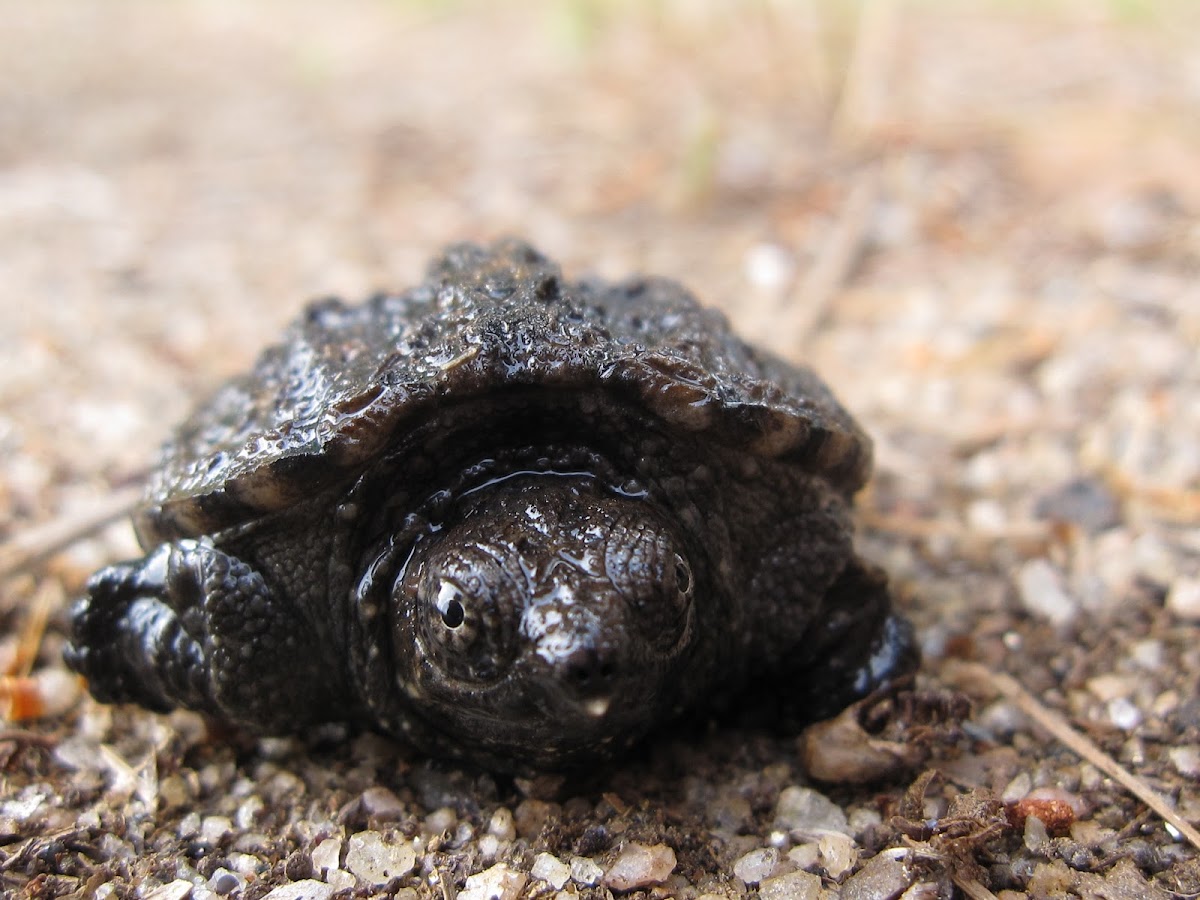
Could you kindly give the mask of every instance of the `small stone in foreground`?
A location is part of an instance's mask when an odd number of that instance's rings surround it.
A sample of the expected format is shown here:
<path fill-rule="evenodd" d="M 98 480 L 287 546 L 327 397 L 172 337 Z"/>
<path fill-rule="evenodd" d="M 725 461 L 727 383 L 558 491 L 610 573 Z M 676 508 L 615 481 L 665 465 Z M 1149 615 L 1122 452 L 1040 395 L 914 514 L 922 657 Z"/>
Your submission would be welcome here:
<path fill-rule="evenodd" d="M 782 791 L 777 802 L 773 827 L 780 830 L 799 831 L 809 834 L 818 834 L 829 830 L 850 834 L 849 824 L 844 811 L 822 794 L 812 789 L 792 785 Z"/>
<path fill-rule="evenodd" d="M 313 879 L 306 879 L 277 887 L 271 891 L 261 900 L 329 900 L 335 890 L 332 886 Z"/>
<path fill-rule="evenodd" d="M 385 843 L 382 833 L 374 831 L 364 831 L 351 836 L 348 842 L 346 854 L 346 869 L 368 884 L 382 885 L 394 878 L 408 874 L 416 866 L 415 852 L 407 840 L 392 844 Z"/>
<path fill-rule="evenodd" d="M 637 843 L 630 843 L 622 851 L 604 876 L 604 884 L 612 890 L 620 892 L 659 883 L 667 879 L 676 866 L 676 857 L 673 849 L 664 844 L 649 846 Z"/>
<path fill-rule="evenodd" d="M 779 852 L 777 848 L 769 847 L 752 851 L 739 858 L 733 865 L 734 875 L 749 885 L 755 885 L 769 878 L 779 863 Z"/>
<path fill-rule="evenodd" d="M 1020 569 L 1017 576 L 1018 592 L 1023 606 L 1031 614 L 1046 621 L 1055 626 L 1065 626 L 1074 619 L 1078 611 L 1078 603 L 1064 590 L 1059 572 L 1047 560 L 1038 558 L 1028 561 Z"/>
<path fill-rule="evenodd" d="M 760 884 L 758 893 L 761 900 L 820 900 L 826 895 L 822 888 L 821 877 L 808 872 L 798 871 L 767 879 Z"/>
<path fill-rule="evenodd" d="M 598 885 L 604 874 L 603 869 L 590 858 L 577 856 L 572 858 L 570 865 L 571 878 L 577 883 L 584 886 L 593 886 Z"/>
<path fill-rule="evenodd" d="M 466 881 L 466 886 L 458 895 L 458 900 L 517 900 L 527 881 L 527 876 L 523 873 L 512 870 L 505 864 L 500 863 L 482 872 L 469 876 Z"/>
<path fill-rule="evenodd" d="M 340 862 L 342 843 L 340 839 L 331 837 L 320 842 L 311 852 L 311 858 L 314 871 L 318 874 L 323 876 L 325 872 L 340 869 Z"/>
<path fill-rule="evenodd" d="M 1193 745 L 1181 745 L 1168 750 L 1168 757 L 1172 765 L 1179 774 L 1192 779 L 1200 779 L 1200 747 Z"/>
<path fill-rule="evenodd" d="M 186 900 L 191 894 L 194 886 L 191 882 L 179 879 L 165 884 L 155 889 L 145 896 L 145 900 Z"/>
<path fill-rule="evenodd" d="M 915 881 L 915 873 L 909 864 L 907 851 L 900 851 L 904 853 L 902 857 L 890 851 L 884 851 L 871 859 L 841 886 L 841 900 L 875 900 L 898 897 Z"/>
<path fill-rule="evenodd" d="M 557 890 L 561 890 L 571 877 L 571 868 L 551 854 L 543 852 L 534 859 L 530 874 L 535 878 L 547 882 Z"/>

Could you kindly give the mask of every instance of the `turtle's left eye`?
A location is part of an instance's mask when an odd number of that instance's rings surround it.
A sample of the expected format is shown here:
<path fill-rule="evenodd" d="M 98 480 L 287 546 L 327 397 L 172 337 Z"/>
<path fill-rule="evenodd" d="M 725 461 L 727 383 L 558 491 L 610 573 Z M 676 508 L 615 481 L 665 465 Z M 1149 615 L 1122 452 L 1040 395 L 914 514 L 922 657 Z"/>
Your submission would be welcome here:
<path fill-rule="evenodd" d="M 675 583 L 677 592 L 682 596 L 690 596 L 693 584 L 692 574 L 690 566 L 684 558 L 676 553 L 675 562 Z"/>

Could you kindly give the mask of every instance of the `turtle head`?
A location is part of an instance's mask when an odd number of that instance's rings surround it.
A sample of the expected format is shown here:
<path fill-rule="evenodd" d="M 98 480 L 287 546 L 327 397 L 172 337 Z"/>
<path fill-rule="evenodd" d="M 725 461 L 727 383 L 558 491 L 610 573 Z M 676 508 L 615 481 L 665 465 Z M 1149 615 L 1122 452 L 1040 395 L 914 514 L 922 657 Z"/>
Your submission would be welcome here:
<path fill-rule="evenodd" d="M 485 486 L 464 500 L 454 522 L 419 541 L 394 585 L 393 649 L 399 688 L 411 698 L 409 712 L 451 739 L 438 742 L 455 754 L 482 760 L 507 759 L 537 767 L 567 767 L 616 752 L 645 733 L 675 699 L 675 679 L 692 641 L 695 577 L 677 530 L 644 499 L 601 488 L 587 477 L 543 474 L 514 476 Z"/>

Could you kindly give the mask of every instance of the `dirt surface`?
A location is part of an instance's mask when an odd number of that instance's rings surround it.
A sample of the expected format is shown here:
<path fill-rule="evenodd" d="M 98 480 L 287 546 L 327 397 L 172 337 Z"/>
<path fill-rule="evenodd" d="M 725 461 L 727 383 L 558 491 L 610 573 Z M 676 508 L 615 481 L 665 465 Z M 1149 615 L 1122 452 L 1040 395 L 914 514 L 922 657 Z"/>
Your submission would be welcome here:
<path fill-rule="evenodd" d="M 379 737 L 330 731 L 267 741 L 209 731 L 199 719 L 77 702 L 59 661 L 67 602 L 95 567 L 138 552 L 127 525 L 114 525 L 0 582 L 0 655 L 8 697 L 34 679 L 44 702 L 70 708 L 0 731 L 0 894 L 93 897 L 553 896 L 894 897 L 1191 897 L 1200 893 L 1198 851 L 1112 780 L 1031 724 L 1014 702 L 960 677 L 964 660 L 1009 673 L 1194 822 L 1200 821 L 1200 227 L 1200 65 L 1197 9 L 1185 3 L 914 4 L 660 3 L 210 2 L 3 3 L 0 7 L 0 529 L 11 540 L 52 519 L 76 519 L 140 476 L 172 422 L 221 378 L 244 367 L 308 298 L 413 284 L 430 254 L 447 241 L 522 234 L 577 274 L 650 272 L 681 278 L 749 337 L 818 368 L 876 439 L 876 479 L 859 500 L 862 549 L 891 572 L 928 655 L 920 688 L 964 687 L 977 702 L 957 737 L 934 736 L 928 776 L 917 769 L 866 787 L 812 783 L 794 739 L 726 728 L 664 736 L 627 763 L 585 782 L 503 780 L 425 760 Z"/>

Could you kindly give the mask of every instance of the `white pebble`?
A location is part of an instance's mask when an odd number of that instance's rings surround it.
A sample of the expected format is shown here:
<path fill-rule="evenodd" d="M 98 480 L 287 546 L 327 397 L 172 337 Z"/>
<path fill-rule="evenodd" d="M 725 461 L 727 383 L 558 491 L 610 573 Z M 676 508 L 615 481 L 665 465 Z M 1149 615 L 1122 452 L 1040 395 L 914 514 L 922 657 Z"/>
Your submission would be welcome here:
<path fill-rule="evenodd" d="M 209 844 L 218 844 L 226 835 L 232 831 L 233 826 L 230 818 L 218 816 L 208 816 L 202 820 L 199 830 L 199 835 L 201 842 Z"/>
<path fill-rule="evenodd" d="M 1008 516 L 1004 508 L 999 502 L 989 499 L 981 499 L 973 502 L 968 506 L 966 518 L 971 530 L 984 534 L 1002 534 L 1008 526 Z"/>
<path fill-rule="evenodd" d="M 1078 611 L 1078 603 L 1064 591 L 1060 574 L 1049 562 L 1043 559 L 1034 559 L 1024 564 L 1018 572 L 1017 585 L 1022 604 L 1028 612 L 1057 626 L 1067 625 L 1074 619 Z"/>
<path fill-rule="evenodd" d="M 512 841 L 517 836 L 512 812 L 507 807 L 498 807 L 491 816 L 488 827 L 488 833 L 503 841 Z"/>
<path fill-rule="evenodd" d="M 327 871 L 339 869 L 342 845 L 342 841 L 336 838 L 329 838 L 320 842 L 312 851 L 311 858 L 314 870 L 324 878 Z"/>
<path fill-rule="evenodd" d="M 759 887 L 758 894 L 761 900 L 820 900 L 823 896 L 821 877 L 808 872 L 800 871 L 785 874 L 765 880 Z"/>
<path fill-rule="evenodd" d="M 464 890 L 458 893 L 458 900 L 516 900 L 520 895 L 528 878 L 525 874 L 510 869 L 505 864 L 500 863 L 482 872 L 468 876 Z"/>
<path fill-rule="evenodd" d="M 1173 766 L 1179 774 L 1192 779 L 1200 779 L 1200 747 L 1192 745 L 1177 746 L 1168 751 L 1168 756 Z"/>
<path fill-rule="evenodd" d="M 432 812 L 425 818 L 423 831 L 433 834 L 439 834 L 451 831 L 457 822 L 457 815 L 454 810 L 448 807 L 443 807 Z"/>
<path fill-rule="evenodd" d="M 807 842 L 796 846 L 788 851 L 787 857 L 797 868 L 809 871 L 813 871 L 818 867 L 820 856 L 819 848 L 817 842 Z"/>
<path fill-rule="evenodd" d="M 779 850 L 773 847 L 768 847 L 752 851 L 739 858 L 733 865 L 734 874 L 748 885 L 755 885 L 770 877 L 778 865 L 779 861 Z"/>
<path fill-rule="evenodd" d="M 571 879 L 582 886 L 594 886 L 599 883 L 604 873 L 602 868 L 590 858 L 577 856 L 572 858 L 570 865 Z"/>
<path fill-rule="evenodd" d="M 500 848 L 500 840 L 490 833 L 481 836 L 478 841 L 478 846 L 481 856 L 485 860 L 491 860 L 495 858 Z"/>
<path fill-rule="evenodd" d="M 1136 642 L 1130 649 L 1130 659 L 1138 667 L 1148 671 L 1156 671 L 1162 667 L 1164 660 L 1164 646 L 1160 640 L 1149 638 Z"/>
<path fill-rule="evenodd" d="M 185 900 L 192 894 L 193 888 L 192 883 L 185 880 L 174 880 L 155 889 L 146 895 L 144 900 Z"/>
<path fill-rule="evenodd" d="M 1110 701 L 1107 706 L 1108 717 L 1116 727 L 1124 731 L 1131 731 L 1139 726 L 1143 719 L 1141 711 L 1133 702 L 1123 697 L 1119 697 Z"/>
<path fill-rule="evenodd" d="M 404 840 L 391 844 L 386 843 L 382 834 L 376 831 L 364 831 L 351 836 L 348 841 L 346 855 L 346 869 L 370 885 L 384 885 L 393 878 L 408 874 L 416 864 L 415 853 L 411 844 Z"/>
<path fill-rule="evenodd" d="M 312 879 L 306 879 L 277 887 L 264 896 L 261 900 L 329 900 L 335 890 L 331 885 Z"/>
<path fill-rule="evenodd" d="M 1166 608 L 1179 618 L 1191 622 L 1200 621 L 1200 578 L 1181 577 L 1174 580 L 1171 586 L 1166 599 Z"/>
<path fill-rule="evenodd" d="M 855 841 L 850 837 L 841 833 L 831 832 L 820 836 L 817 843 L 820 856 L 820 862 L 821 866 L 830 878 L 837 880 L 851 870 L 857 861 L 858 853 Z"/>
<path fill-rule="evenodd" d="M 1019 772 L 1001 792 L 1000 799 L 1004 804 L 1012 804 L 1022 799 L 1032 790 L 1033 784 L 1032 777 L 1029 772 Z"/>
<path fill-rule="evenodd" d="M 571 878 L 571 868 L 556 857 L 549 853 L 543 852 L 536 857 L 531 868 L 531 875 L 536 878 L 547 882 L 557 890 L 561 890 Z"/>
<path fill-rule="evenodd" d="M 357 880 L 353 874 L 341 869 L 333 869 L 328 871 L 324 880 L 332 887 L 335 892 L 354 889 L 357 885 Z"/>
<path fill-rule="evenodd" d="M 627 891 L 635 888 L 664 882 L 674 869 L 677 861 L 673 849 L 664 844 L 649 846 L 637 843 L 630 843 L 621 852 L 604 876 L 604 884 L 615 891 Z"/>
<path fill-rule="evenodd" d="M 398 819 L 405 813 L 405 807 L 395 793 L 385 787 L 379 786 L 367 788 L 361 795 L 362 805 L 367 814 L 381 819 L 392 820 Z"/>
<path fill-rule="evenodd" d="M 850 830 L 845 812 L 822 794 L 809 788 L 789 786 L 781 792 L 776 805 L 773 827 L 817 836 L 824 831 L 838 831 L 849 834 Z"/>

